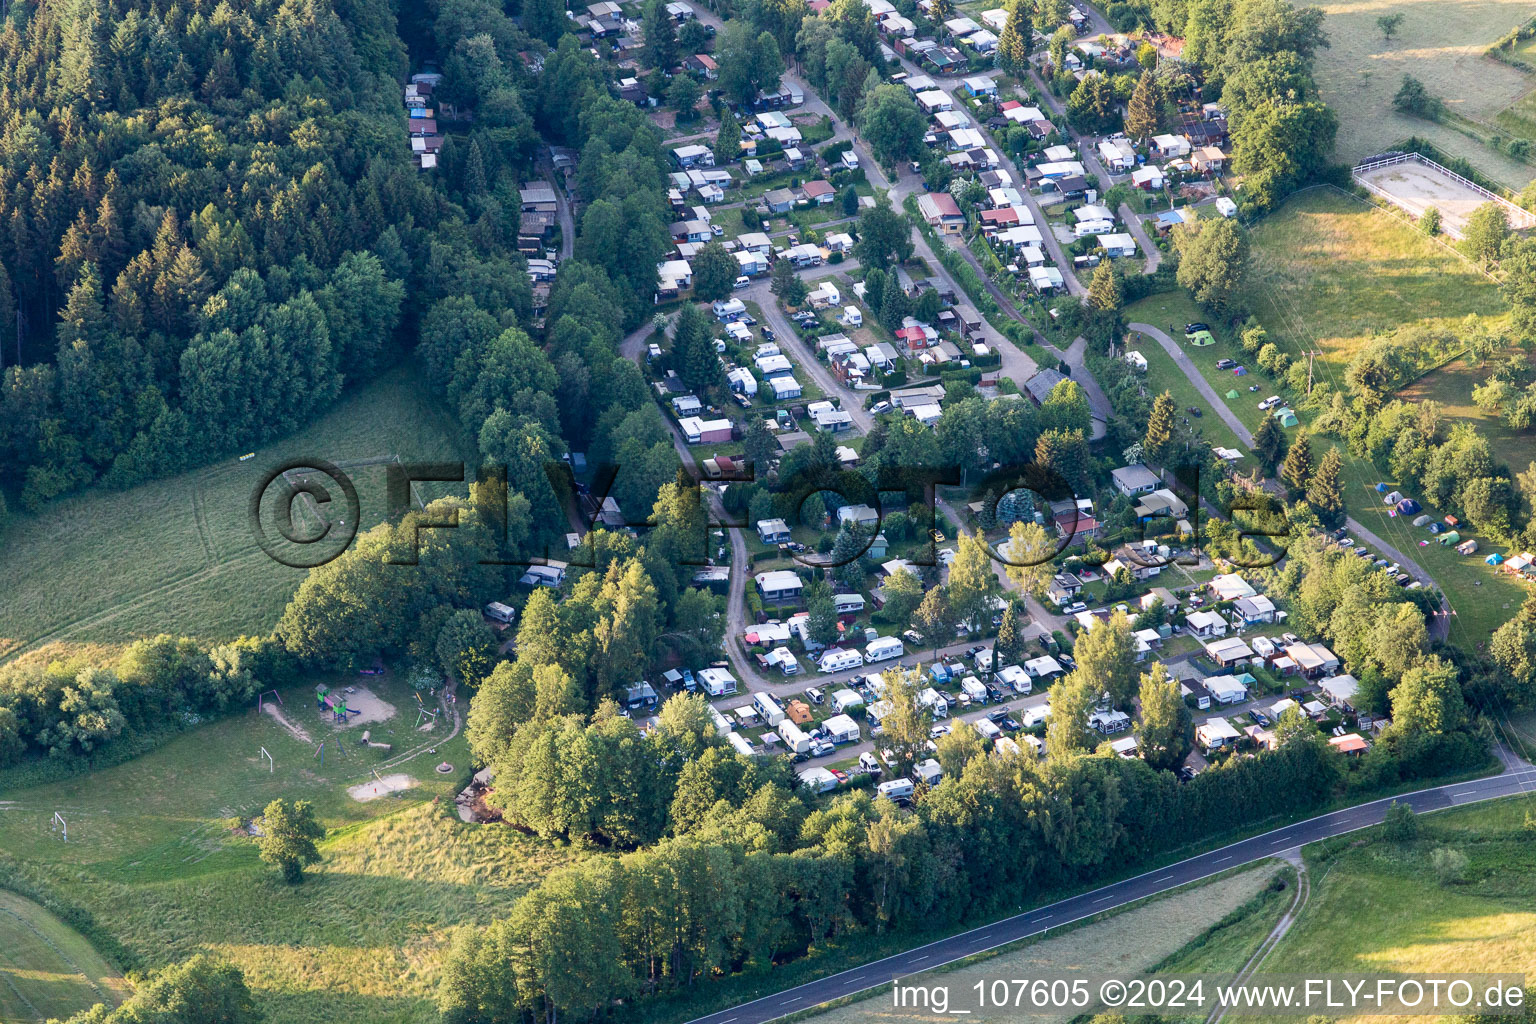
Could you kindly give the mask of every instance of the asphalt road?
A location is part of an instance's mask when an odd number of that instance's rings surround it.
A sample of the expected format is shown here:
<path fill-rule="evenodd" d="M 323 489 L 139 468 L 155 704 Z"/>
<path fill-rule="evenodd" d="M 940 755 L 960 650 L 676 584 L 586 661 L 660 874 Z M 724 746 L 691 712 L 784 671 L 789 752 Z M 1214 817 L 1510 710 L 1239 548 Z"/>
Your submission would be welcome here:
<path fill-rule="evenodd" d="M 1422 813 L 1499 797 L 1532 792 L 1536 784 L 1536 769 L 1521 764 L 1489 778 L 1437 787 L 1363 804 L 1289 825 L 1215 850 L 885 958 L 702 1017 L 689 1024 L 759 1024 L 927 970 L 1083 919 L 1239 866 L 1264 860 L 1308 843 L 1358 830 L 1380 822 L 1393 799 Z"/>

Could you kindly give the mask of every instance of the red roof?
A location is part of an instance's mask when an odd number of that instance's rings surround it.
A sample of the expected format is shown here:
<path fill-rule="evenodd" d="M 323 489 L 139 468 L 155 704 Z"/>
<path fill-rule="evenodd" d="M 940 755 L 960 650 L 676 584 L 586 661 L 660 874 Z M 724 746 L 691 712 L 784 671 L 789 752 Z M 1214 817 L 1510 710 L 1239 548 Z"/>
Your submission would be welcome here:
<path fill-rule="evenodd" d="M 926 193 L 920 201 L 920 205 L 932 209 L 938 217 L 961 217 L 962 213 L 954 197 L 948 193 Z"/>
<path fill-rule="evenodd" d="M 820 196 L 834 194 L 835 191 L 828 181 L 818 179 L 818 180 L 807 182 L 802 186 L 802 190 L 807 198 L 816 198 Z"/>
<path fill-rule="evenodd" d="M 1005 101 L 999 105 L 999 110 L 1005 112 L 1017 108 L 1022 108 L 1023 104 L 1019 101 L 1009 100 L 1010 101 Z"/>
<path fill-rule="evenodd" d="M 1076 510 L 1070 510 L 1058 514 L 1053 518 L 1056 525 L 1063 533 L 1071 533 L 1075 535 L 1084 534 L 1097 530 L 1098 524 L 1095 518 L 1087 513 Z"/>
<path fill-rule="evenodd" d="M 980 217 L 983 222 L 998 225 L 1018 224 L 1020 218 L 1017 209 L 1010 207 L 982 211 Z"/>

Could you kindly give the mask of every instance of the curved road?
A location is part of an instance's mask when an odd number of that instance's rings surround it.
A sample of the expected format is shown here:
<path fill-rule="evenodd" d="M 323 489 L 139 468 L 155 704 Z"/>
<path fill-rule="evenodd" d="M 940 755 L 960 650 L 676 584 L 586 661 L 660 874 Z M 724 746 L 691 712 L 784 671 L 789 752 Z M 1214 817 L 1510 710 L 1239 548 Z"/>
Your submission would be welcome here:
<path fill-rule="evenodd" d="M 1238 418 L 1177 343 L 1166 333 L 1153 325 L 1142 323 L 1128 323 L 1127 330 L 1149 336 L 1158 343 L 1243 445 L 1251 449 L 1253 445 L 1253 434 Z M 1353 518 L 1346 516 L 1345 524 L 1353 536 L 1359 538 L 1385 556 L 1394 560 L 1407 572 L 1428 588 L 1436 585 L 1432 576 L 1411 557 Z M 1444 639 L 1448 633 L 1449 617 L 1445 612 L 1447 607 L 1442 599 L 1442 612 L 1431 617 L 1430 629 L 1438 639 Z"/>
<path fill-rule="evenodd" d="M 1062 926 L 1243 865 L 1265 860 L 1303 845 L 1378 824 L 1394 799 L 1422 813 L 1499 797 L 1528 793 L 1536 782 L 1536 768 L 1506 763 L 1504 774 L 1474 781 L 1451 784 L 1370 802 L 1299 822 L 1157 869 L 931 943 L 702 1017 L 690 1024 L 760 1024 L 911 975 Z"/>

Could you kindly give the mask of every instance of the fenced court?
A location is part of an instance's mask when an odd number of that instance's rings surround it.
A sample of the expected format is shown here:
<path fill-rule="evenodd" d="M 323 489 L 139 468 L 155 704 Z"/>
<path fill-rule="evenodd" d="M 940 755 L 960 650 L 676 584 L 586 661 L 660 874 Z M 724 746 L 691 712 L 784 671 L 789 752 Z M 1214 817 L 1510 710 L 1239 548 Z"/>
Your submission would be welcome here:
<path fill-rule="evenodd" d="M 1440 210 L 1442 233 L 1454 239 L 1462 239 L 1468 219 L 1476 208 L 1490 201 L 1500 204 L 1504 208 L 1511 226 L 1518 229 L 1536 227 L 1536 216 L 1418 153 L 1393 153 L 1371 158 L 1354 167 L 1352 173 L 1354 180 L 1373 193 L 1385 199 L 1417 219 L 1430 207 Z"/>

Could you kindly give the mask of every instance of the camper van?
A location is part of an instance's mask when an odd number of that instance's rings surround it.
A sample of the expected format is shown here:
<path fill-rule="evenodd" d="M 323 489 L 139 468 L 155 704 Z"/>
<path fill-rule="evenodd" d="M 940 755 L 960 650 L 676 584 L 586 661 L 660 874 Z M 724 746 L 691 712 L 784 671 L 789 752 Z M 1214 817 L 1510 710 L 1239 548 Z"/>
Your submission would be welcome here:
<path fill-rule="evenodd" d="M 866 751 L 860 755 L 858 763 L 859 770 L 867 774 L 876 775 L 882 774 L 884 769 L 879 760 L 873 752 Z"/>
<path fill-rule="evenodd" d="M 867 644 L 864 656 L 865 662 L 870 664 L 903 656 L 905 652 L 904 647 L 900 639 L 893 637 L 878 637 Z"/>
<path fill-rule="evenodd" d="M 876 787 L 877 795 L 895 801 L 907 800 L 911 798 L 915 790 L 914 782 L 910 779 L 895 779 L 880 784 Z"/>
<path fill-rule="evenodd" d="M 784 719 L 785 714 L 783 709 L 772 695 L 760 692 L 753 695 L 753 704 L 765 723 L 771 727 L 777 727 Z"/>
<path fill-rule="evenodd" d="M 979 719 L 973 723 L 976 730 L 986 741 L 993 741 L 997 739 L 1001 736 L 1001 729 L 993 722 L 986 719 Z"/>
<path fill-rule="evenodd" d="M 987 704 L 988 694 L 985 686 L 975 676 L 968 676 L 961 682 L 961 690 L 971 703 L 978 704 Z"/>
<path fill-rule="evenodd" d="M 782 717 L 777 726 L 777 731 L 787 748 L 794 753 L 801 754 L 809 753 L 811 748 L 811 740 L 795 723 Z"/>

